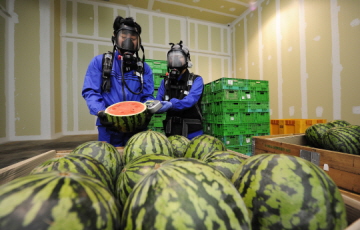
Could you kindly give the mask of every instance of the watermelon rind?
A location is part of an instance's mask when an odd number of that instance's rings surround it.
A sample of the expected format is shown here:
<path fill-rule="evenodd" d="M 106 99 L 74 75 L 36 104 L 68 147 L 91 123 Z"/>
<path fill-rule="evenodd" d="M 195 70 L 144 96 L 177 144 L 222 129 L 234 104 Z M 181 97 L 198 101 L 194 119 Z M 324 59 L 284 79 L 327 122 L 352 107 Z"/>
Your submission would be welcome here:
<path fill-rule="evenodd" d="M 360 155 L 360 132 L 357 127 L 352 125 L 353 126 L 340 127 L 342 126 L 335 127 L 328 130 L 323 136 L 323 144 L 325 149 L 340 152 L 358 155 Z"/>
<path fill-rule="evenodd" d="M 331 229 L 336 230 L 345 229 L 347 225 L 346 212 L 345 205 L 340 192 L 334 181 L 320 168 L 314 164 L 302 158 L 283 154 L 259 154 L 246 159 L 235 172 L 232 181 L 243 198 L 251 216 L 253 229 Z"/>
<path fill-rule="evenodd" d="M 171 160 L 175 158 L 166 155 L 160 154 L 148 154 L 137 157 L 131 161 L 124 167 L 117 180 L 116 185 L 116 196 L 121 204 L 125 204 L 127 198 L 132 191 L 137 182 L 139 181 L 158 164 L 159 164 L 167 160 Z"/>
<path fill-rule="evenodd" d="M 238 154 L 238 153 L 231 151 L 214 151 L 209 153 L 202 156 L 200 160 L 213 167 L 221 172 L 230 180 L 231 180 L 233 175 L 235 171 L 239 166 L 245 159 Z"/>
<path fill-rule="evenodd" d="M 101 229 L 119 229 L 120 225 L 121 209 L 118 203 L 110 191 L 99 181 L 91 177 L 80 174 L 55 171 L 29 175 L 18 178 L 5 184 L 0 187 L 0 228 L 3 229 Z"/>
<path fill-rule="evenodd" d="M 126 144 L 124 148 L 122 157 L 124 165 L 128 163 L 133 159 L 142 155 L 151 154 L 161 154 L 169 156 L 174 157 L 174 151 L 172 146 L 170 142 L 167 137 L 163 134 L 157 131 L 147 130 L 148 131 L 143 131 L 136 134 L 131 137 Z"/>
<path fill-rule="evenodd" d="M 241 196 L 231 182 L 217 170 L 209 166 L 197 159 L 187 158 L 178 158 L 166 161 L 160 164 L 158 168 L 152 170 L 147 174 L 137 183 L 127 199 L 124 207 L 121 225 L 122 229 L 155 229 L 159 230 L 174 229 L 251 229 L 249 215 Z"/>
<path fill-rule="evenodd" d="M 308 145 L 318 148 L 323 148 L 323 136 L 328 129 L 333 128 L 327 123 L 318 123 L 308 127 L 305 131 L 305 138 L 307 141 Z"/>
<path fill-rule="evenodd" d="M 186 149 L 184 157 L 187 158 L 192 158 L 201 159 L 202 156 L 208 153 L 215 151 L 223 151 L 227 150 L 223 142 L 215 137 L 210 135 L 204 134 L 195 137 L 191 140 Z"/>
<path fill-rule="evenodd" d="M 103 164 L 94 158 L 90 156 L 81 154 L 68 154 L 61 157 L 54 158 L 46 161 L 42 163 L 33 169 L 30 173 L 31 174 L 41 173 L 45 172 L 56 171 L 63 171 L 82 174 L 92 177 L 100 181 L 114 193 L 114 186 L 110 172 L 106 168 Z"/>
<path fill-rule="evenodd" d="M 332 127 L 343 127 L 351 125 L 350 123 L 344 120 L 334 120 L 327 123 L 327 124 L 331 126 Z"/>
<path fill-rule="evenodd" d="M 100 141 L 88 141 L 78 146 L 69 153 L 74 154 L 81 154 L 88 155 L 94 158 L 100 162 L 107 168 L 111 175 L 113 182 L 115 183 L 118 175 L 121 171 L 123 164 L 119 151 L 112 145 L 108 143 Z"/>
<path fill-rule="evenodd" d="M 173 147 L 174 151 L 174 155 L 177 159 L 178 158 L 184 157 L 185 153 L 187 147 L 190 142 L 190 141 L 187 137 L 180 135 L 171 135 L 173 136 L 169 136 L 168 138 Z"/>
<path fill-rule="evenodd" d="M 129 133 L 135 132 L 145 128 L 146 126 L 147 108 L 145 104 L 140 102 L 134 101 L 126 101 L 122 102 L 116 103 L 108 107 L 105 111 L 105 113 L 109 122 L 113 122 L 115 127 L 120 131 L 120 132 Z M 115 115 L 110 113 L 109 110 L 110 110 L 112 106 L 117 106 L 121 104 L 128 103 L 130 102 L 135 103 L 137 103 L 143 106 L 143 108 L 140 112 L 127 115 Z"/>

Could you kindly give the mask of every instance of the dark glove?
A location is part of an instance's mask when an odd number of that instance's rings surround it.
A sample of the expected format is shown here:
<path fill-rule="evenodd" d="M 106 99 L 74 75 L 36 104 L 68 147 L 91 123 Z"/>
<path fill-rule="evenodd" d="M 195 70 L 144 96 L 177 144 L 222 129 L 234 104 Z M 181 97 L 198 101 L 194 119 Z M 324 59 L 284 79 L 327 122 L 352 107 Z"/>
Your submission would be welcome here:
<path fill-rule="evenodd" d="M 167 101 L 161 101 L 162 107 L 155 113 L 163 113 L 167 111 L 172 108 L 172 103 Z"/>
<path fill-rule="evenodd" d="M 99 120 L 101 124 L 102 125 L 109 128 L 115 128 L 114 123 L 115 122 L 112 122 L 108 121 L 107 116 L 104 111 L 99 111 L 97 116 L 99 117 Z"/>

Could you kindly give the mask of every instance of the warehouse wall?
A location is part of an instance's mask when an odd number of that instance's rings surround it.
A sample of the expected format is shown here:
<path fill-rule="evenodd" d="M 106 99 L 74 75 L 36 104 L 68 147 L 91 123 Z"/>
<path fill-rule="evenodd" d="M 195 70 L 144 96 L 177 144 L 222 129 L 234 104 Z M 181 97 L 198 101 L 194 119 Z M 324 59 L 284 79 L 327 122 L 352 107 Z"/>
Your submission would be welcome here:
<path fill-rule="evenodd" d="M 95 117 L 90 115 L 83 99 L 80 94 L 84 75 L 88 64 L 92 57 L 111 49 L 110 37 L 112 32 L 112 23 L 115 15 L 132 16 L 142 25 L 143 30 L 142 37 L 146 58 L 165 60 L 169 42 L 177 42 L 181 39 L 190 47 L 192 60 L 194 64 L 192 71 L 203 76 L 206 83 L 221 77 L 230 77 L 269 80 L 270 88 L 271 118 L 298 118 L 345 119 L 351 123 L 360 125 L 360 95 L 357 88 L 360 82 L 359 74 L 360 44 L 360 6 L 357 0 L 271 0 L 261 1 L 258 8 L 241 16 L 229 26 L 216 24 L 113 4 L 109 2 L 96 2 L 81 0 L 0 0 L 0 30 L 5 32 L 0 34 L 0 113 L 0 142 L 24 140 L 51 139 L 62 135 L 96 133 L 94 125 Z"/>
<path fill-rule="evenodd" d="M 343 119 L 353 124 L 360 125 L 360 94 L 357 88 L 360 83 L 359 75 L 360 71 L 360 38 L 360 5 L 358 0 L 317 0 L 313 1 L 305 0 L 266 0 L 260 2 L 258 8 L 245 14 L 232 24 L 233 58 L 234 76 L 238 78 L 268 80 L 270 87 L 270 97 L 271 119 L 294 118 L 316 118 L 329 120 L 338 119 Z"/>
<path fill-rule="evenodd" d="M 230 29 L 225 25 L 201 22 L 179 17 L 137 9 L 110 3 L 78 1 L 62 1 L 61 9 L 62 29 L 61 46 L 64 47 L 62 55 L 62 86 L 62 100 L 62 113 L 63 117 L 62 130 L 64 135 L 97 133 L 94 124 L 96 117 L 90 115 L 85 102 L 81 95 L 81 90 L 84 76 L 89 62 L 96 55 L 112 49 L 111 39 L 113 19 L 118 15 L 125 17 L 131 16 L 141 25 L 142 29 L 141 37 L 147 59 L 166 60 L 166 55 L 170 47 L 169 42 L 178 43 L 181 39 L 185 45 L 189 46 L 194 67 L 190 70 L 204 77 L 205 83 L 223 77 L 231 77 Z"/>
<path fill-rule="evenodd" d="M 6 37 L 5 33 L 0 33 L 0 55 L 0 68 L 0 102 L 5 102 L 6 98 L 6 77 L 5 79 L 6 72 L 5 67 L 6 69 L 6 61 L 5 57 L 6 47 L 5 41 Z M 6 112 L 7 112 L 5 103 L 0 103 L 0 143 L 6 140 L 6 133 L 7 129 L 6 122 Z M 6 29 L 6 19 L 8 16 L 5 12 L 1 11 L 0 12 L 0 31 L 5 31 Z M 4 0 L 0 0 L 0 5 L 4 8 L 6 8 L 6 1 Z"/>
<path fill-rule="evenodd" d="M 3 38 L 0 43 L 1 59 L 0 64 L 5 66 L 1 70 L 1 81 L 3 81 L 0 87 L 1 112 L 0 127 L 0 143 L 8 141 L 25 140 L 50 139 L 62 135 L 59 126 L 60 120 L 59 114 L 54 113 L 59 111 L 59 101 L 61 97 L 58 93 L 59 84 L 55 91 L 54 84 L 59 83 L 60 71 L 60 46 L 58 34 L 54 37 L 54 31 L 59 32 L 59 20 L 55 20 L 54 16 L 60 12 L 59 6 L 60 0 L 19 0 L 15 1 L 11 0 L 3 0 L 0 2 L 1 8 L 1 29 Z"/>
<path fill-rule="evenodd" d="M 110 38 L 112 31 L 112 22 L 117 15 L 133 17 L 142 27 L 143 31 L 141 35 L 147 59 L 153 59 L 166 60 L 166 54 L 170 47 L 169 42 L 178 43 L 181 39 L 190 48 L 191 56 L 194 66 L 190 71 L 202 75 L 206 83 L 221 77 L 230 77 L 232 68 L 231 55 L 230 29 L 227 25 L 223 25 L 193 20 L 187 18 L 152 12 L 114 4 L 110 2 L 100 2 L 81 0 L 0 0 L 1 9 L 0 14 L 0 29 L 6 33 L 0 33 L 5 38 L 0 40 L 0 62 L 0 82 L 0 100 L 4 102 L 0 104 L 0 143 L 11 141 L 26 140 L 51 139 L 64 135 L 97 133 L 95 127 L 95 117 L 90 115 L 84 100 L 81 96 L 81 90 L 86 69 L 91 59 L 96 55 L 112 49 Z"/>

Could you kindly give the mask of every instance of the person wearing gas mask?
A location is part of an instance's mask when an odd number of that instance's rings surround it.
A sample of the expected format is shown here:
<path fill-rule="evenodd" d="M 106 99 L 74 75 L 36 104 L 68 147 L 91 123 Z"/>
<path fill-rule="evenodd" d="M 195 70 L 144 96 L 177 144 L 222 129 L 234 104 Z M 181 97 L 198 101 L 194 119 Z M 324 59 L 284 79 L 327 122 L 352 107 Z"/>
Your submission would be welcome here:
<path fill-rule="evenodd" d="M 156 99 L 161 101 L 162 106 L 156 113 L 162 113 L 166 112 L 166 118 L 163 123 L 165 133 L 167 136 L 176 135 L 182 135 L 190 139 L 203 134 L 201 103 L 204 85 L 202 77 L 189 72 L 188 68 L 192 68 L 189 49 L 180 42 L 178 44 L 170 43 L 171 47 L 167 54 L 168 74 L 162 81 L 157 94 Z"/>
<path fill-rule="evenodd" d="M 134 21 L 132 17 L 124 18 L 119 16 L 114 19 L 112 40 L 113 46 L 113 51 L 102 55 L 95 56 L 91 61 L 88 67 L 85 77 L 82 91 L 82 95 L 86 102 L 91 114 L 97 116 L 96 124 L 98 128 L 98 140 L 110 143 L 115 146 L 124 146 L 128 139 L 135 133 L 124 133 L 120 132 L 115 128 L 113 123 L 108 121 L 104 112 L 107 107 L 113 104 L 124 101 L 138 101 L 143 103 L 149 100 L 153 100 L 154 85 L 151 68 L 145 63 L 144 50 L 141 44 L 141 26 Z M 142 60 L 139 57 L 138 52 L 141 47 L 143 55 Z"/>

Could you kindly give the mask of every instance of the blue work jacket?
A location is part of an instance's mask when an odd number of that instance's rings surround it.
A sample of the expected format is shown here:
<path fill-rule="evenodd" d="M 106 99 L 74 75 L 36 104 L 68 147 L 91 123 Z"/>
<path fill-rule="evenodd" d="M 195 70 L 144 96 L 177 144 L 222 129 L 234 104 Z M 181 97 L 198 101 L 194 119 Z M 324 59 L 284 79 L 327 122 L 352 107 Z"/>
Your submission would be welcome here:
<path fill-rule="evenodd" d="M 102 62 L 103 54 L 95 56 L 91 61 L 86 72 L 82 91 L 82 95 L 86 102 L 91 114 L 93 115 L 97 115 L 99 111 L 103 111 L 109 106 L 116 103 L 124 101 L 139 101 L 143 103 L 149 100 L 153 100 L 154 84 L 152 71 L 148 64 L 144 63 L 143 84 L 143 91 L 139 94 L 133 94 L 139 92 L 141 89 L 141 82 L 138 76 L 137 77 L 134 70 L 123 73 L 127 87 L 122 81 L 122 74 L 121 70 L 122 64 L 122 60 L 120 60 L 118 51 L 115 51 L 114 59 L 112 69 L 112 73 L 110 78 L 111 82 L 111 87 L 110 92 L 104 92 L 102 89 L 103 78 L 102 77 Z M 98 118 L 96 125 L 101 125 Z M 134 92 L 135 93 L 130 92 L 128 88 Z"/>

